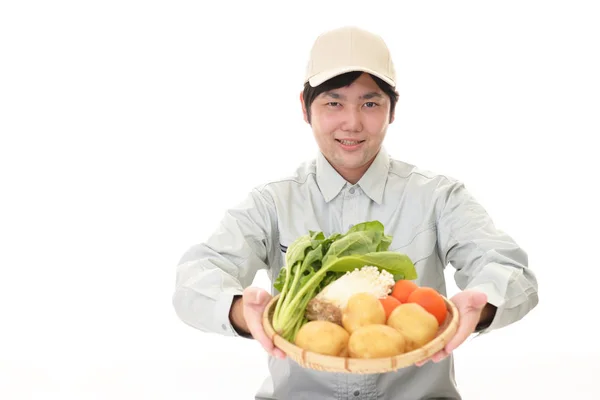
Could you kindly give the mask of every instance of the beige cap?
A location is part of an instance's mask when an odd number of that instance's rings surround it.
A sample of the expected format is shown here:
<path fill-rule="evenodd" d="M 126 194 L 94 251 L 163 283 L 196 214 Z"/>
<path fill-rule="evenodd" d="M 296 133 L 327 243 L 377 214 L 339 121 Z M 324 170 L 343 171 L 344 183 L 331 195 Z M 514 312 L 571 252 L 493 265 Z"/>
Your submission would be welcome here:
<path fill-rule="evenodd" d="M 312 87 L 318 86 L 325 81 L 341 74 L 352 71 L 364 71 L 380 78 L 392 86 L 396 86 L 395 70 L 389 50 L 383 39 L 378 35 L 356 27 L 348 26 L 326 32 L 317 37 L 310 52 L 310 58 L 306 69 L 305 82 L 309 82 Z"/>

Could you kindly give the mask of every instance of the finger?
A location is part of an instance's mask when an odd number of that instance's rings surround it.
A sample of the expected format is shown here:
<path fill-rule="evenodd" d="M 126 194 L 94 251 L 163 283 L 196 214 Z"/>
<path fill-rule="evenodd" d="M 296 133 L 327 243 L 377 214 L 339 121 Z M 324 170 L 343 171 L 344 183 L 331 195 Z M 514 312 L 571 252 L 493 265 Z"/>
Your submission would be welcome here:
<path fill-rule="evenodd" d="M 441 350 L 431 357 L 432 361 L 435 363 L 437 363 L 445 359 L 449 354 L 446 350 Z"/>
<path fill-rule="evenodd" d="M 245 320 L 249 330 L 253 336 L 267 351 L 271 352 L 273 347 L 273 343 L 267 336 L 262 326 L 262 309 L 264 309 L 263 302 L 265 302 L 265 296 L 260 292 L 262 291 L 252 288 L 244 292 L 244 296 L 243 311 Z"/>
<path fill-rule="evenodd" d="M 278 352 L 271 339 L 267 336 L 262 327 L 258 314 L 251 310 L 246 312 L 246 322 L 248 326 L 250 332 L 253 338 L 258 341 L 265 351 L 273 356 L 281 356 L 280 351 Z M 251 309 L 251 306 L 247 307 Z"/>
<path fill-rule="evenodd" d="M 471 305 L 472 307 L 481 309 L 486 305 L 487 301 L 487 296 L 485 293 L 481 292 L 475 292 L 471 298 Z"/>
<path fill-rule="evenodd" d="M 440 361 L 444 358 L 447 357 L 448 353 L 444 350 L 440 350 L 429 357 L 414 364 L 420 367 L 430 361 L 436 362 Z"/>
<path fill-rule="evenodd" d="M 270 295 L 262 289 L 253 288 L 253 290 L 249 290 L 244 293 L 244 317 L 249 330 L 255 340 L 257 340 L 264 349 L 273 356 L 280 358 L 284 358 L 285 354 L 280 350 L 275 347 L 273 342 L 266 334 L 262 325 L 262 320 L 263 312 L 270 299 Z"/>
<path fill-rule="evenodd" d="M 276 347 L 274 347 L 273 354 L 274 356 L 278 358 L 283 359 L 287 356 L 286 355 L 283 351 Z"/>
<path fill-rule="evenodd" d="M 414 364 L 418 367 L 421 367 L 422 366 L 431 360 L 430 356 L 429 358 L 427 358 L 423 360 L 417 362 Z"/>
<path fill-rule="evenodd" d="M 481 310 L 475 310 L 464 313 L 460 318 L 459 326 L 456 333 L 452 338 L 446 345 L 444 350 L 448 354 L 453 351 L 467 339 L 469 335 L 473 333 L 480 318 Z"/>

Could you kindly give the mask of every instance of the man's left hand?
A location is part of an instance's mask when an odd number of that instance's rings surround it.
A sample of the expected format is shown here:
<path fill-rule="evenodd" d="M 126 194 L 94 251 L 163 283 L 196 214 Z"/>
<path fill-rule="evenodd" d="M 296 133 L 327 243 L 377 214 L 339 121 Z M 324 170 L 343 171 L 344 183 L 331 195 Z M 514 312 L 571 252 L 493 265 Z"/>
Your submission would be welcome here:
<path fill-rule="evenodd" d="M 439 362 L 444 359 L 470 336 L 475 330 L 480 321 L 483 310 L 487 303 L 487 295 L 477 291 L 466 290 L 457 294 L 450 299 L 456 306 L 459 314 L 459 323 L 457 331 L 444 348 L 433 355 L 429 358 L 415 364 L 420 367 L 428 361 Z"/>

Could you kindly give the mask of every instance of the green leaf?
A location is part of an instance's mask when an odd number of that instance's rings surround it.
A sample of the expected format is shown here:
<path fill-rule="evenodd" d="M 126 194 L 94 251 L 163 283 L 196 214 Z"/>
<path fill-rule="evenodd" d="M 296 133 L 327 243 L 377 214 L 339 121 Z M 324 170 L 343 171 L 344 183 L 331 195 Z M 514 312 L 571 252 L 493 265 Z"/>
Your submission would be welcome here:
<path fill-rule="evenodd" d="M 330 242 L 331 242 L 335 241 L 345 235 L 343 235 L 339 233 L 335 233 L 331 235 L 326 239 Z"/>
<path fill-rule="evenodd" d="M 346 232 L 347 234 L 350 233 L 364 231 L 375 231 L 379 232 L 384 233 L 384 227 L 382 223 L 378 221 L 366 221 L 368 222 L 363 222 L 355 225 Z"/>
<path fill-rule="evenodd" d="M 377 248 L 376 252 L 388 251 L 393 239 L 392 236 L 388 235 L 383 235 L 382 239 Z"/>
<path fill-rule="evenodd" d="M 287 326 L 287 322 L 282 322 L 279 317 L 283 308 L 285 315 L 287 315 L 287 309 L 289 305 L 296 297 L 298 293 L 314 273 L 313 265 L 321 260 L 323 256 L 321 245 L 318 245 L 316 249 L 311 249 L 307 254 L 302 263 L 297 262 L 294 270 L 292 268 L 293 280 L 287 289 L 284 296 L 280 296 L 281 301 L 279 310 L 276 305 L 276 316 L 278 317 L 273 321 L 277 328 L 282 328 L 283 326 Z M 305 275 L 305 271 L 309 271 L 307 275 Z"/>
<path fill-rule="evenodd" d="M 276 290 L 278 290 L 281 294 L 282 289 L 283 289 L 287 273 L 287 268 L 285 267 L 280 269 L 279 273 L 273 285 Z"/>
<path fill-rule="evenodd" d="M 325 239 L 325 237 L 324 233 L 320 231 L 318 232 L 313 231 L 310 236 L 312 241 L 313 240 L 321 241 Z"/>
<path fill-rule="evenodd" d="M 303 287 L 314 274 L 316 273 L 315 268 L 312 267 L 314 266 L 307 266 L 307 267 L 302 274 L 299 281 L 300 281 L 300 287 Z"/>
<path fill-rule="evenodd" d="M 383 233 L 376 231 L 357 231 L 345 235 L 333 243 L 330 246 L 326 256 L 323 261 L 324 265 L 328 262 L 328 258 L 335 257 L 337 258 L 349 255 L 358 254 L 364 254 L 377 251 L 377 249 L 383 237 Z"/>
<path fill-rule="evenodd" d="M 401 274 L 405 277 L 403 279 L 413 280 L 417 278 L 416 270 L 414 264 L 407 255 L 396 252 L 384 251 L 386 252 L 375 252 L 362 255 L 354 255 L 337 258 L 331 258 L 326 264 L 324 261 L 324 267 L 333 272 L 345 272 L 352 271 L 357 268 L 359 269 L 366 265 L 375 266 L 380 270 L 385 270 L 395 276 Z"/>
<path fill-rule="evenodd" d="M 305 235 L 298 238 L 293 242 L 289 246 L 286 253 L 286 266 L 290 266 L 294 265 L 298 261 L 302 261 L 304 258 L 306 253 L 305 252 L 306 249 L 311 246 L 311 239 L 309 235 Z"/>
<path fill-rule="evenodd" d="M 311 248 L 312 243 L 310 235 L 304 235 L 296 239 L 288 248 L 286 255 L 286 265 L 287 271 L 282 268 L 276 280 L 278 283 L 280 294 L 280 301 L 278 301 L 274 311 L 273 322 L 279 325 L 281 310 L 281 304 L 289 301 L 290 284 L 296 282 L 297 278 L 292 279 L 299 265 L 301 265 L 306 255 L 306 250 Z"/>
<path fill-rule="evenodd" d="M 305 266 L 310 266 L 316 264 L 314 263 L 319 263 L 322 261 L 323 257 L 322 245 L 320 243 L 317 247 L 309 252 L 306 257 L 303 264 L 307 265 Z"/>

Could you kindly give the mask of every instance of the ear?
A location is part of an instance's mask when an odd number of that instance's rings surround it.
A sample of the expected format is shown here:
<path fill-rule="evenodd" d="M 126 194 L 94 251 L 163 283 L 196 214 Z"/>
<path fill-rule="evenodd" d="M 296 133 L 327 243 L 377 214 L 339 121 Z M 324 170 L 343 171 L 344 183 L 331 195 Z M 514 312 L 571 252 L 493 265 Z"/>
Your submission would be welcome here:
<path fill-rule="evenodd" d="M 389 124 L 393 123 L 395 119 L 395 111 L 391 113 L 390 117 Z"/>
<path fill-rule="evenodd" d="M 302 109 L 304 121 L 309 124 L 310 124 L 308 120 L 308 115 L 305 103 L 304 104 L 303 93 L 301 90 L 299 97 Z"/>

